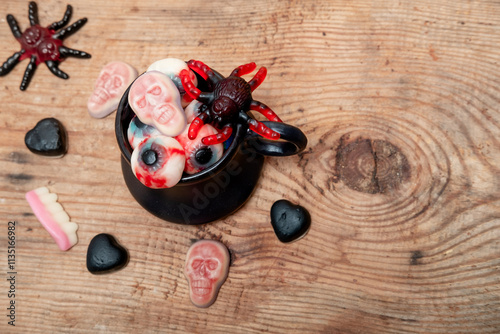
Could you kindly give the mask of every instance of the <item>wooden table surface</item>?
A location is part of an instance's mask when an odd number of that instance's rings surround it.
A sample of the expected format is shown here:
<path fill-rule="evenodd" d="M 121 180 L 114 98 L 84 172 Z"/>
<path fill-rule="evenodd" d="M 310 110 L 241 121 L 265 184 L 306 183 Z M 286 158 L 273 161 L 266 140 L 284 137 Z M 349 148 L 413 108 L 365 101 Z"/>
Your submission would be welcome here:
<path fill-rule="evenodd" d="M 58 79 L 42 63 L 26 92 L 18 88 L 28 61 L 23 61 L 8 75 L 0 78 L 0 254 L 0 310 L 0 333 L 293 333 L 500 333 L 500 45 L 500 2 L 492 0 L 354 1 L 269 1 L 73 0 L 73 20 L 87 16 L 88 22 L 80 31 L 65 40 L 65 46 L 90 52 L 92 59 L 68 59 L 59 67 L 70 75 L 70 80 Z M 112 60 L 126 61 L 142 72 L 154 61 L 169 57 L 202 60 L 226 76 L 238 65 L 253 61 L 268 68 L 268 76 L 253 97 L 269 105 L 285 122 L 301 128 L 310 140 L 302 155 L 267 159 L 255 193 L 241 210 L 226 218 L 204 226 L 187 226 L 164 222 L 142 209 L 131 197 L 120 172 L 120 155 L 114 134 L 114 113 L 105 119 L 91 119 L 85 106 L 101 67 Z M 229 248 L 232 258 L 229 275 L 214 305 L 204 310 L 192 306 L 183 269 L 186 251 L 195 239 L 219 239 Z M 61 252 L 33 214 L 24 196 L 27 191 L 44 185 L 59 195 L 59 201 L 78 227 L 79 244 L 67 252 Z M 88 242 L 98 233 L 111 233 L 129 250 L 130 262 L 123 270 L 107 275 L 91 275 L 85 267 Z M 290 244 L 281 244 L 272 230 L 269 211 L 274 201 L 284 198 L 310 210 L 313 225 L 305 238 Z M 62 159 L 52 159 L 32 154 L 24 145 L 24 136 L 40 119 L 48 117 L 58 118 L 68 130 L 69 151 Z M 2 62 L 20 49 L 7 24 L 5 16 L 13 13 L 23 30 L 28 27 L 28 1 L 2 0 L 0 11 L 0 58 Z M 16 221 L 15 297 L 10 298 L 7 259 L 8 223 Z M 45 26 L 62 18 L 67 2 L 48 0 L 38 2 L 40 22 Z M 8 324 L 10 300 L 15 300 L 15 327 Z"/>

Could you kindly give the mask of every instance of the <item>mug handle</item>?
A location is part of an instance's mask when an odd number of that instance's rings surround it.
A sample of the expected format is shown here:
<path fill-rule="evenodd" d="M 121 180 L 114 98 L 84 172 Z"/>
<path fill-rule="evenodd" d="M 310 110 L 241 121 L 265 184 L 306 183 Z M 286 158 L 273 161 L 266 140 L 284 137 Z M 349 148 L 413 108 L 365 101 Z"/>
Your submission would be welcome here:
<path fill-rule="evenodd" d="M 303 151 L 307 145 L 307 138 L 303 132 L 298 128 L 281 122 L 263 121 L 266 126 L 280 134 L 280 140 L 270 140 L 262 137 L 249 129 L 245 138 L 246 144 L 258 153 L 268 156 L 288 156 L 297 154 Z"/>

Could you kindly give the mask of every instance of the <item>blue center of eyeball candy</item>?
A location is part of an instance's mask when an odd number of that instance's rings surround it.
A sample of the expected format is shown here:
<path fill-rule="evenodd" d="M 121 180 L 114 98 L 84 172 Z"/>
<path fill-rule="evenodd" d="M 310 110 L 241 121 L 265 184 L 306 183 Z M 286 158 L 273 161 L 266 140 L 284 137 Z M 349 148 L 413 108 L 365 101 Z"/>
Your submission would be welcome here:
<path fill-rule="evenodd" d="M 150 166 L 156 163 L 158 158 L 157 155 L 156 151 L 149 149 L 150 150 L 146 150 L 142 155 L 142 159 L 145 164 L 149 166 Z"/>
<path fill-rule="evenodd" d="M 197 151 L 195 155 L 195 159 L 199 164 L 204 165 L 210 162 L 213 156 L 213 150 L 208 147 L 204 147 Z"/>
<path fill-rule="evenodd" d="M 147 129 L 148 127 L 148 125 L 140 121 L 138 117 L 135 117 L 133 120 L 133 124 L 139 129 Z"/>

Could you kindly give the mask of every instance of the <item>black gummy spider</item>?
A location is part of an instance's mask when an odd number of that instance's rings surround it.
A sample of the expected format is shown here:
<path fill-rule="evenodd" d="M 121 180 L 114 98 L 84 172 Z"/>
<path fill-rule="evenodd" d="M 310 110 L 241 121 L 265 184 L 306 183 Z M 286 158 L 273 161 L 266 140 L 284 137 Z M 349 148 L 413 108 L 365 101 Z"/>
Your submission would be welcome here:
<path fill-rule="evenodd" d="M 191 122 L 188 132 L 189 139 L 194 140 L 202 126 L 207 123 L 211 123 L 221 130 L 220 133 L 202 138 L 202 143 L 206 145 L 212 145 L 226 141 L 231 136 L 235 123 L 241 123 L 248 124 L 249 129 L 267 139 L 276 140 L 280 139 L 280 134 L 246 114 L 250 109 L 262 114 L 271 121 L 282 122 L 280 118 L 266 105 L 252 98 L 252 93 L 265 79 L 267 71 L 263 66 L 249 82 L 240 77 L 251 72 L 257 67 L 254 62 L 242 65 L 233 70 L 229 77 L 225 78 L 200 61 L 192 60 L 187 62 L 188 67 L 209 82 L 214 90 L 210 92 L 203 92 L 196 87 L 191 80 L 188 70 L 181 71 L 180 75 L 183 87 L 190 97 L 203 103 L 200 109 L 200 114 Z"/>
<path fill-rule="evenodd" d="M 87 21 L 86 18 L 81 19 L 63 29 L 62 28 L 68 24 L 72 14 L 72 6 L 68 5 L 65 13 L 61 21 L 55 22 L 45 28 L 39 25 L 38 10 L 36 2 L 30 2 L 28 15 L 31 26 L 22 33 L 15 18 L 12 14 L 7 15 L 7 21 L 14 36 L 21 45 L 21 50 L 15 53 L 4 62 L 0 68 L 0 76 L 4 76 L 10 72 L 19 62 L 30 57 L 30 62 L 25 71 L 20 87 L 22 91 L 26 90 L 31 80 L 38 65 L 43 62 L 47 65 L 48 69 L 55 75 L 63 79 L 69 79 L 68 75 L 59 69 L 59 63 L 63 61 L 66 57 L 87 58 L 92 56 L 86 52 L 68 48 L 63 45 L 63 40 L 79 30 Z"/>

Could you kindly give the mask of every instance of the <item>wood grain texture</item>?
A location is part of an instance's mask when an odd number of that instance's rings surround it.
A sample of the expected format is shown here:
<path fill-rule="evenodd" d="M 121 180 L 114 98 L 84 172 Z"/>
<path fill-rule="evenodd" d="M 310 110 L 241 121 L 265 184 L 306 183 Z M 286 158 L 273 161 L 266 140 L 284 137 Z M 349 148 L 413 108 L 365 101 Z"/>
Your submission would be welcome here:
<path fill-rule="evenodd" d="M 89 23 L 65 41 L 66 46 L 92 53 L 91 60 L 68 59 L 59 67 L 71 76 L 67 81 L 57 78 L 40 65 L 26 93 L 18 89 L 27 61 L 23 61 L 7 76 L 0 78 L 0 253 L 1 278 L 7 275 L 7 222 L 17 221 L 17 243 L 16 328 L 7 325 L 8 287 L 5 278 L 0 286 L 0 333 L 262 333 L 500 333 L 500 72 L 500 5 L 499 1 L 431 0 L 418 1 L 231 1 L 73 0 L 73 20 L 87 16 Z M 118 147 L 114 135 L 114 117 L 91 119 L 85 106 L 101 67 L 113 59 L 128 62 L 142 72 L 154 61 L 167 57 L 202 60 L 225 75 L 238 65 L 252 61 L 268 68 L 268 77 L 253 96 L 273 108 L 285 122 L 300 127 L 309 138 L 308 149 L 298 156 L 267 159 L 256 192 L 241 210 L 227 218 L 205 226 L 183 226 L 163 222 L 144 211 L 131 197 L 121 176 Z M 185 254 L 193 240 L 203 238 L 220 240 L 229 248 L 232 259 L 229 276 L 213 307 L 197 310 L 189 301 L 188 286 L 182 272 Z M 33 215 L 24 197 L 25 192 L 43 185 L 55 192 L 71 219 L 79 224 L 79 244 L 67 252 L 61 252 Z M 99 233 L 112 233 L 129 251 L 132 260 L 124 270 L 113 274 L 94 277 L 85 268 L 86 250 L 91 238 Z M 31 154 L 23 144 L 25 133 L 44 117 L 57 117 L 68 129 L 69 153 L 61 159 L 49 159 Z M 273 233 L 268 212 L 273 202 L 285 198 L 309 209 L 313 225 L 305 238 L 290 244 L 281 244 Z M 28 26 L 28 2 L 3 0 L 0 9 L 0 61 L 6 59 L 19 49 L 4 17 L 13 13 L 23 30 Z M 53 0 L 38 3 L 42 26 L 61 19 L 67 3 Z"/>

